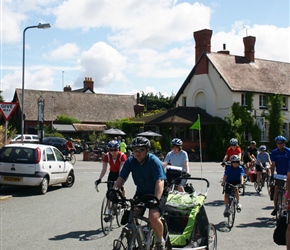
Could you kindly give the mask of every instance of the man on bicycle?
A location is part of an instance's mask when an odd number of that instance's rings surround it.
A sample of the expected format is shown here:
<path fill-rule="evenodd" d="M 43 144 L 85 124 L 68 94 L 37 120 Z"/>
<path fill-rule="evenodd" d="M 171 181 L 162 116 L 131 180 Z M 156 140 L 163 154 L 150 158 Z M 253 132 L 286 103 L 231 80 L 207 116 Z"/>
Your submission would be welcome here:
<path fill-rule="evenodd" d="M 189 173 L 189 164 L 188 155 L 186 151 L 182 150 L 182 144 L 183 144 L 182 140 L 178 138 L 174 138 L 171 143 L 172 150 L 167 154 L 165 158 L 163 163 L 163 167 L 166 168 L 167 165 L 171 165 L 175 166 L 182 167 L 182 172 L 187 173 Z M 178 191 L 180 192 L 184 192 L 184 186 L 186 185 L 187 179 L 182 179 L 179 185 L 178 186 Z"/>
<path fill-rule="evenodd" d="M 257 156 L 256 163 L 257 178 L 258 190 L 261 191 L 261 179 L 262 171 L 265 167 L 266 169 L 266 163 L 268 162 L 270 166 L 272 165 L 271 158 L 270 160 L 270 156 L 266 151 L 266 147 L 265 145 L 261 145 L 259 149 L 260 151 Z M 267 168 L 266 171 L 268 171 Z"/>
<path fill-rule="evenodd" d="M 72 138 L 68 138 L 68 139 L 65 144 L 65 152 L 68 157 L 70 157 L 71 153 L 75 151 L 76 150 L 74 144 L 73 145 L 73 140 Z"/>
<path fill-rule="evenodd" d="M 272 165 L 271 168 L 271 175 L 273 178 L 275 169 L 276 169 L 277 174 L 283 175 L 287 175 L 289 162 L 290 160 L 290 149 L 285 146 L 286 139 L 284 136 L 280 135 L 275 138 L 277 148 L 272 151 L 271 156 Z M 274 209 L 271 213 L 272 216 L 275 216 L 277 212 L 276 206 L 278 197 L 278 186 L 275 186 L 274 199 Z"/>
<path fill-rule="evenodd" d="M 224 202 L 225 204 L 224 217 L 228 217 L 230 213 L 229 210 L 229 195 L 230 195 L 233 188 L 232 186 L 225 184 L 225 182 L 226 182 L 233 185 L 239 185 L 237 184 L 243 185 L 244 183 L 244 170 L 242 166 L 240 166 L 240 158 L 238 155 L 234 155 L 230 157 L 231 163 L 231 164 L 225 171 L 223 179 L 222 186 L 227 185 L 223 188 L 225 189 Z M 236 201 L 237 199 L 237 211 L 240 212 L 241 210 L 241 205 L 239 201 L 239 192 L 238 188 L 235 188 L 234 190 Z"/>
<path fill-rule="evenodd" d="M 137 188 L 135 195 L 136 198 L 141 198 L 144 194 L 149 194 L 153 195 L 158 198 L 159 202 L 160 202 L 158 207 L 149 210 L 149 220 L 156 237 L 157 250 L 161 250 L 165 249 L 165 243 L 163 237 L 163 225 L 160 219 L 160 217 L 164 209 L 165 204 L 167 197 L 166 181 L 166 177 L 161 161 L 153 154 L 149 153 L 150 142 L 147 138 L 143 137 L 137 137 L 132 140 L 131 147 L 134 154 L 128 158 L 124 165 L 116 182 L 115 181 L 114 189 L 120 189 L 124 184 L 128 177 L 131 172 L 132 174 L 133 180 Z"/>
<path fill-rule="evenodd" d="M 285 196 L 287 203 L 287 207 L 288 219 L 287 224 L 288 224 L 286 232 L 286 242 L 287 250 L 290 250 L 290 161 L 289 161 L 287 177 L 287 181 L 286 188 L 287 186 L 287 191 L 285 195 Z"/>
<path fill-rule="evenodd" d="M 108 181 L 107 186 L 108 190 L 112 188 L 114 183 L 117 179 L 119 175 L 120 170 L 122 169 L 123 165 L 127 158 L 125 154 L 119 151 L 119 142 L 115 140 L 113 140 L 108 143 L 107 148 L 108 146 L 108 151 L 103 157 L 102 162 L 103 160 L 103 165 L 102 170 L 100 174 L 99 179 L 94 182 L 96 186 L 100 184 L 102 179 L 106 173 L 108 164 L 109 164 L 110 168 L 110 170 L 107 181 Z M 108 206 L 108 214 L 111 214 L 111 207 L 109 203 Z M 122 193 L 125 197 L 125 192 L 123 187 L 122 189 Z M 104 219 L 108 221 L 111 218 L 106 218 Z"/>

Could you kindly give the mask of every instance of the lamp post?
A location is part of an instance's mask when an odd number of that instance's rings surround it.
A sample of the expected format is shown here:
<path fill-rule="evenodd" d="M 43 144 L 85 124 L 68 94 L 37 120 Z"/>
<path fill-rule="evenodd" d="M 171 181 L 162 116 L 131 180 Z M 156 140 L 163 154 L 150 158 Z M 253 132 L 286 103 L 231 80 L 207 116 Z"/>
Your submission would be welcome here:
<path fill-rule="evenodd" d="M 45 101 L 43 97 L 41 95 L 38 99 L 38 118 L 40 134 L 39 139 L 40 137 L 39 142 L 42 143 L 43 137 L 43 130 L 44 114 L 44 109 Z"/>
<path fill-rule="evenodd" d="M 34 26 L 30 26 L 26 27 L 23 31 L 23 50 L 22 67 L 22 93 L 21 108 L 21 143 L 23 143 L 24 125 L 25 116 L 24 111 L 24 85 L 25 67 L 25 34 L 26 30 L 33 28 L 44 29 L 50 28 L 51 27 L 49 23 L 41 24 L 40 22 L 39 24 Z"/>

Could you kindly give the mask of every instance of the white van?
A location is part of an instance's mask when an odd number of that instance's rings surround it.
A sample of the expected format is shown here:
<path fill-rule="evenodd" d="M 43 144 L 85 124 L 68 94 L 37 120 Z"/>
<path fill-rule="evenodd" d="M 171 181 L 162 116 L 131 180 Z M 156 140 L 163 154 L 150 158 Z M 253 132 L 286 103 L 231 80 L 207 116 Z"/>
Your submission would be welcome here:
<path fill-rule="evenodd" d="M 24 143 L 39 143 L 39 139 L 38 135 L 34 134 L 24 134 L 23 137 L 24 137 L 23 140 Z M 11 141 L 11 143 L 16 143 L 17 141 L 17 143 L 21 142 L 21 134 L 17 134 Z"/>

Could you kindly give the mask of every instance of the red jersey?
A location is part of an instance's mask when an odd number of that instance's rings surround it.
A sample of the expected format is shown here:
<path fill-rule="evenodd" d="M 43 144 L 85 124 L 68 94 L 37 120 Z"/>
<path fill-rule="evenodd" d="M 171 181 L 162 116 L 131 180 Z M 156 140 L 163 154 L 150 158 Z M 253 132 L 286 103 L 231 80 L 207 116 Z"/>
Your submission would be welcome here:
<path fill-rule="evenodd" d="M 115 172 L 119 173 L 120 169 L 120 167 L 121 163 L 126 161 L 127 158 L 125 154 L 119 151 L 117 155 L 116 161 L 112 159 L 112 155 L 109 152 L 104 155 L 103 158 L 103 162 L 105 162 L 109 163 L 111 172 Z"/>
<path fill-rule="evenodd" d="M 229 147 L 226 152 L 226 155 L 228 155 L 228 159 L 226 160 L 230 160 L 230 157 L 233 155 L 237 155 L 241 154 L 241 148 L 240 147 L 236 147 L 234 151 L 232 148 L 233 147 Z"/>

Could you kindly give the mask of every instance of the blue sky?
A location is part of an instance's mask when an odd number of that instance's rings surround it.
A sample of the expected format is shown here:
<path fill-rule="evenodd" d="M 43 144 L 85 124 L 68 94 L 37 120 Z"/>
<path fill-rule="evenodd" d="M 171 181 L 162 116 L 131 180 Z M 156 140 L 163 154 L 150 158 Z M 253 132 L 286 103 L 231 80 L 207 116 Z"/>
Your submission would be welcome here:
<path fill-rule="evenodd" d="M 26 31 L 25 42 L 25 89 L 36 89 L 62 91 L 64 86 L 69 85 L 74 89 L 82 88 L 84 77 L 93 77 L 96 93 L 123 94 L 135 94 L 141 91 L 159 93 L 168 96 L 177 92 L 195 63 L 193 32 L 205 28 L 214 30 L 210 49 L 214 52 L 221 50 L 224 42 L 232 55 L 244 55 L 243 37 L 250 35 L 256 37 L 255 52 L 256 58 L 286 62 L 290 62 L 290 45 L 289 0 L 274 1 L 266 0 L 245 0 L 241 1 L 223 0 L 180 1 L 176 0 L 81 0 L 0 0 L 1 18 L 0 82 L 5 101 L 11 101 L 16 87 L 21 89 L 22 75 L 22 34 L 25 27 L 35 25 L 39 23 L 51 23 L 51 28 L 46 30 L 36 29 L 30 29 Z"/>

